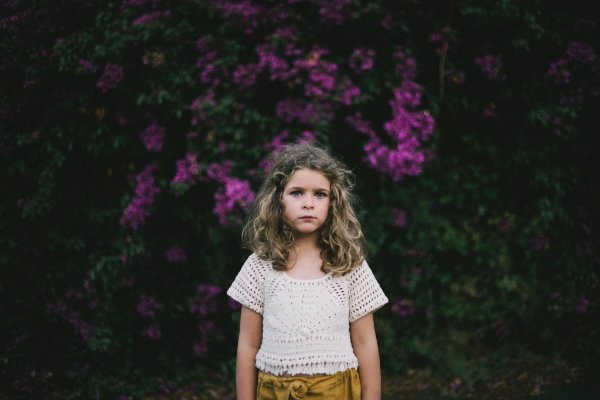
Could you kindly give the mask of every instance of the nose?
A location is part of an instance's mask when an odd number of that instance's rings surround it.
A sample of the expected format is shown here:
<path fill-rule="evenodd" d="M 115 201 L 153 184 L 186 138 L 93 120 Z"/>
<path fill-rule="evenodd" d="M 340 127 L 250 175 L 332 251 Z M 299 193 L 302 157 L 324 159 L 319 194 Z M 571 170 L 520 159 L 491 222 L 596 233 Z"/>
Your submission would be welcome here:
<path fill-rule="evenodd" d="M 303 208 L 307 209 L 311 209 L 314 207 L 313 202 L 313 200 L 311 196 L 305 196 L 303 206 Z"/>

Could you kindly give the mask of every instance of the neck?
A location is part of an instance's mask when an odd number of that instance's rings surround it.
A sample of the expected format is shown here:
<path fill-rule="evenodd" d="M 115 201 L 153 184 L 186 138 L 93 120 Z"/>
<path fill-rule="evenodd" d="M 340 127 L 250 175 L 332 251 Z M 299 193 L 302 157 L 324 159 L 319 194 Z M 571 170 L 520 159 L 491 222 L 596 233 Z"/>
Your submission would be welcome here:
<path fill-rule="evenodd" d="M 295 246 L 300 250 L 313 250 L 319 248 L 318 243 L 318 234 L 317 232 L 306 235 L 295 235 Z"/>

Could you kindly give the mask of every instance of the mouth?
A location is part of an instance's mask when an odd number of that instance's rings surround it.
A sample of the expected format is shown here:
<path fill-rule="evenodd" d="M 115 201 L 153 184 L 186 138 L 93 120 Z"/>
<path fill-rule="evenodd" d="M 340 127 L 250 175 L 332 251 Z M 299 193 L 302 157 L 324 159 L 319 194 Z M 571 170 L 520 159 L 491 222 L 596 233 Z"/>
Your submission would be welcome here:
<path fill-rule="evenodd" d="M 303 216 L 299 218 L 302 220 L 311 220 L 316 219 L 315 217 L 311 216 Z"/>

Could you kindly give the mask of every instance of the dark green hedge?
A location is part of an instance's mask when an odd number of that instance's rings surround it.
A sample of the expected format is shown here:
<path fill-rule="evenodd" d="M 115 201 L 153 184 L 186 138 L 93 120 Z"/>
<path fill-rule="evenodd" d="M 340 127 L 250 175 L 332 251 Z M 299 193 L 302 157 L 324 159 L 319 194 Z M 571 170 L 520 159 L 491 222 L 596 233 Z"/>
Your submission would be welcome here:
<path fill-rule="evenodd" d="M 392 304 L 376 315 L 384 369 L 395 372 L 424 367 L 450 382 L 459 377 L 463 385 L 450 387 L 457 396 L 489 378 L 495 368 L 526 354 L 542 354 L 594 371 L 598 362 L 598 266 L 600 258 L 597 131 L 599 106 L 598 15 L 591 2 L 493 1 L 358 1 L 354 0 L 222 1 L 14 1 L 0 6 L 0 142 L 2 195 L 0 199 L 0 299 L 4 310 L 0 322 L 3 391 L 12 396 L 43 397 L 58 391 L 105 397 L 174 391 L 217 372 L 233 377 L 238 310 L 223 294 L 248 253 L 240 246 L 239 229 L 270 152 L 284 143 L 311 139 L 328 146 L 356 172 L 361 216 L 369 243 L 369 260 Z"/>

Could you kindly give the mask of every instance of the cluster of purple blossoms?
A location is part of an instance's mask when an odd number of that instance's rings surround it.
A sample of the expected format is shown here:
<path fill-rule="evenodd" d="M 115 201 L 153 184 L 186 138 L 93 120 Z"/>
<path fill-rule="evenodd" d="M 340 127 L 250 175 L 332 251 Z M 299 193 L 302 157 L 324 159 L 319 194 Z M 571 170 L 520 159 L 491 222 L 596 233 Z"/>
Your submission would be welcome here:
<path fill-rule="evenodd" d="M 571 73 L 567 67 L 569 63 L 567 59 L 560 59 L 550 64 L 547 72 L 547 76 L 552 79 L 553 82 L 558 85 L 562 84 L 566 84 L 570 83 L 571 77 Z"/>
<path fill-rule="evenodd" d="M 276 54 L 276 48 L 270 44 L 264 44 L 256 47 L 256 51 L 258 58 L 258 62 L 256 65 L 257 70 L 260 71 L 269 70 L 269 77 L 271 81 L 285 81 L 293 77 L 298 73 L 298 69 L 295 67 L 290 67 L 290 65 L 287 61 Z"/>
<path fill-rule="evenodd" d="M 209 284 L 201 284 L 197 286 L 197 291 L 196 295 L 188 300 L 188 306 L 190 313 L 199 315 L 204 316 L 216 310 L 215 297 L 221 293 L 221 288 L 217 286 Z"/>
<path fill-rule="evenodd" d="M 142 130 L 139 135 L 144 144 L 147 151 L 154 151 L 158 152 L 162 149 L 165 133 L 165 128 L 161 126 L 156 123 L 157 122 L 153 122 Z"/>
<path fill-rule="evenodd" d="M 406 211 L 401 209 L 396 208 L 392 208 L 391 211 L 391 217 L 392 225 L 393 225 L 401 229 L 402 229 L 406 228 L 407 224 Z"/>
<path fill-rule="evenodd" d="M 350 56 L 349 65 L 355 72 L 360 73 L 371 70 L 374 66 L 374 50 L 366 48 L 356 48 Z"/>
<path fill-rule="evenodd" d="M 352 3 L 351 0 L 331 0 L 327 1 L 319 1 L 319 13 L 321 22 L 331 22 L 337 25 L 342 24 L 347 18 L 349 11 L 349 7 Z"/>
<path fill-rule="evenodd" d="M 392 119 L 384 124 L 384 129 L 395 144 L 391 146 L 384 144 L 361 114 L 357 113 L 345 119 L 357 131 L 366 135 L 369 139 L 364 148 L 366 155 L 365 160 L 367 164 L 377 171 L 390 175 L 394 181 L 400 181 L 405 175 L 418 175 L 421 171 L 421 165 L 428 160 L 424 151 L 420 151 L 421 141 L 428 139 L 433 133 L 435 122 L 428 111 L 414 111 L 421 104 L 421 87 L 413 81 L 416 74 L 416 63 L 412 57 L 407 57 L 400 48 L 393 56 L 399 61 L 396 70 L 402 79 L 401 85 L 394 90 L 394 97 L 389 103 L 392 110 Z"/>
<path fill-rule="evenodd" d="M 290 123 L 296 120 L 305 124 L 315 121 L 320 114 L 318 108 L 318 106 L 313 103 L 298 99 L 285 99 L 279 101 L 276 106 L 276 115 L 285 122 Z"/>
<path fill-rule="evenodd" d="M 550 299 L 550 303 L 548 309 L 559 315 L 562 314 L 565 309 L 570 309 L 572 313 L 581 314 L 587 314 L 589 306 L 589 301 L 585 295 L 580 295 L 575 298 L 571 300 L 566 299 L 560 291 L 556 291 L 551 294 Z"/>
<path fill-rule="evenodd" d="M 96 84 L 97 88 L 103 93 L 116 88 L 118 84 L 123 78 L 123 70 L 121 66 L 111 63 L 107 63 L 104 68 L 103 72 Z"/>
<path fill-rule="evenodd" d="M 152 22 L 154 22 L 165 16 L 171 15 L 170 11 L 160 12 L 162 11 L 154 11 L 142 15 L 136 18 L 132 23 L 132 25 L 137 26 L 148 24 Z"/>
<path fill-rule="evenodd" d="M 161 338 L 162 336 L 162 332 L 158 323 L 152 323 L 142 331 L 142 336 L 143 336 L 151 340 L 157 340 Z"/>
<path fill-rule="evenodd" d="M 154 202 L 155 197 L 159 193 L 160 189 L 155 185 L 153 173 L 156 168 L 156 164 L 151 164 L 144 169 L 140 174 L 136 176 L 136 186 L 134 195 L 132 200 L 124 210 L 119 223 L 124 227 L 129 227 L 134 230 L 137 230 L 142 223 L 146 220 L 150 212 L 150 208 Z"/>
<path fill-rule="evenodd" d="M 361 91 L 359 87 L 353 84 L 349 79 L 345 79 L 343 82 L 341 87 L 342 91 L 340 99 L 341 103 L 348 106 L 352 104 L 353 99 L 361 95 Z"/>
<path fill-rule="evenodd" d="M 174 264 L 179 264 L 185 262 L 187 258 L 186 252 L 185 251 L 181 246 L 177 245 L 173 245 L 166 250 L 165 257 L 167 261 L 168 262 Z"/>
<path fill-rule="evenodd" d="M 252 190 L 248 181 L 239 179 L 234 177 L 228 177 L 222 182 L 222 186 L 215 194 L 215 206 L 213 209 L 214 214 L 218 216 L 219 222 L 222 226 L 226 226 L 230 225 L 230 217 L 233 217 L 236 223 L 241 223 L 241 219 L 240 212 L 246 213 L 255 198 L 255 194 Z"/>
<path fill-rule="evenodd" d="M 593 62 L 598 58 L 592 46 L 586 43 L 578 42 L 571 42 L 567 48 L 565 52 L 567 59 L 571 61 L 578 61 L 586 63 L 589 62 Z"/>
<path fill-rule="evenodd" d="M 571 42 L 565 51 L 565 56 L 551 63 L 547 72 L 547 75 L 556 85 L 567 84 L 571 83 L 571 72 L 568 68 L 572 62 L 589 63 L 593 62 L 598 58 L 592 46 L 586 43 L 578 42 Z"/>
<path fill-rule="evenodd" d="M 305 84 L 305 95 L 308 97 L 314 97 L 321 98 L 330 94 L 336 86 L 336 77 L 338 69 L 337 64 L 325 61 L 321 61 L 311 68 L 309 72 L 308 79 Z"/>
<path fill-rule="evenodd" d="M 176 173 L 170 183 L 171 187 L 175 189 L 183 189 L 192 186 L 196 183 L 200 168 L 197 158 L 197 154 L 192 152 L 188 152 L 183 159 L 177 160 L 176 165 Z M 176 190 L 175 195 L 181 194 L 181 190 Z"/>
<path fill-rule="evenodd" d="M 192 348 L 194 355 L 200 358 L 205 356 L 208 352 L 208 346 L 207 341 L 203 338 L 200 339 L 202 340 L 197 340 L 194 344 Z"/>
<path fill-rule="evenodd" d="M 93 74 L 96 72 L 96 68 L 91 61 L 83 59 L 80 59 L 79 62 L 80 67 L 81 67 L 84 72 L 89 74 Z"/>
<path fill-rule="evenodd" d="M 152 297 L 141 294 L 138 302 L 136 308 L 140 316 L 146 318 L 151 318 L 156 316 L 156 311 L 163 308 L 162 304 Z"/>
<path fill-rule="evenodd" d="M 55 315 L 70 324 L 74 330 L 80 337 L 86 341 L 89 341 L 94 332 L 94 327 L 83 320 L 79 312 L 72 310 L 68 310 L 67 306 L 62 300 L 54 303 L 48 303 L 46 307 L 47 311 Z"/>
<path fill-rule="evenodd" d="M 241 223 L 241 213 L 246 213 L 250 205 L 254 200 L 255 194 L 252 190 L 248 181 L 230 176 L 232 165 L 231 161 L 227 160 L 221 164 L 214 163 L 209 166 L 207 172 L 207 177 L 212 180 L 218 182 L 221 186 L 215 194 L 215 206 L 212 212 L 218 217 L 220 225 L 225 226 L 230 225 L 232 217 L 236 223 Z"/>
<path fill-rule="evenodd" d="M 191 120 L 191 125 L 194 126 L 198 125 L 201 120 L 203 122 L 210 126 L 213 124 L 209 117 L 207 110 L 207 108 L 211 107 L 216 105 L 215 98 L 215 94 L 213 89 L 209 88 L 206 93 L 200 96 L 194 100 L 190 106 L 190 110 L 194 112 L 194 115 Z"/>
<path fill-rule="evenodd" d="M 219 10 L 224 19 L 232 19 L 241 24 L 245 29 L 245 33 L 249 34 L 255 31 L 258 27 L 260 23 L 260 18 L 265 12 L 264 8 L 252 4 L 251 0 L 232 1 L 213 0 L 213 3 Z"/>
<path fill-rule="evenodd" d="M 263 144 L 262 148 L 267 151 L 272 152 L 277 151 L 281 149 L 286 146 L 289 135 L 289 131 L 285 130 L 275 136 L 267 143 Z"/>
<path fill-rule="evenodd" d="M 449 68 L 447 69 L 446 70 L 446 77 L 448 81 L 453 83 L 456 84 L 464 84 L 465 82 L 465 78 L 466 76 L 464 71 L 457 70 L 453 68 Z"/>
<path fill-rule="evenodd" d="M 200 71 L 200 81 L 206 84 L 210 83 L 214 83 L 212 78 L 216 71 L 216 66 L 215 68 L 214 62 L 217 58 L 218 54 L 216 50 L 211 50 L 206 52 L 199 57 L 196 62 L 196 66 Z"/>
<path fill-rule="evenodd" d="M 394 301 L 391 307 L 392 312 L 398 316 L 403 318 L 412 315 L 415 311 L 415 305 L 413 300 L 407 299 L 398 299 Z"/>
<path fill-rule="evenodd" d="M 502 60 L 500 55 L 495 55 L 489 54 L 484 56 L 476 58 L 474 62 L 480 69 L 480 70 L 489 80 L 493 80 L 506 81 L 506 75 L 500 73 L 502 65 Z"/>
<path fill-rule="evenodd" d="M 360 132 L 367 134 L 370 140 L 364 146 L 367 164 L 376 170 L 389 175 L 396 181 L 401 181 L 405 175 L 413 176 L 421 173 L 421 166 L 426 160 L 425 154 L 419 150 L 422 140 L 428 139 L 434 130 L 434 120 L 427 111 L 418 112 L 409 110 L 419 105 L 420 101 L 420 94 L 418 85 L 411 81 L 405 81 L 394 93 L 394 98 L 389 102 L 392 109 L 392 119 L 384 124 L 384 129 L 395 143 L 395 147 L 388 147 L 379 139 L 365 121 L 361 121 L 357 114 L 348 121 L 356 123 L 355 128 Z"/>
<path fill-rule="evenodd" d="M 257 64 L 250 63 L 248 64 L 239 65 L 235 70 L 233 74 L 233 82 L 240 86 L 242 88 L 247 88 L 255 85 L 260 69 Z"/>

